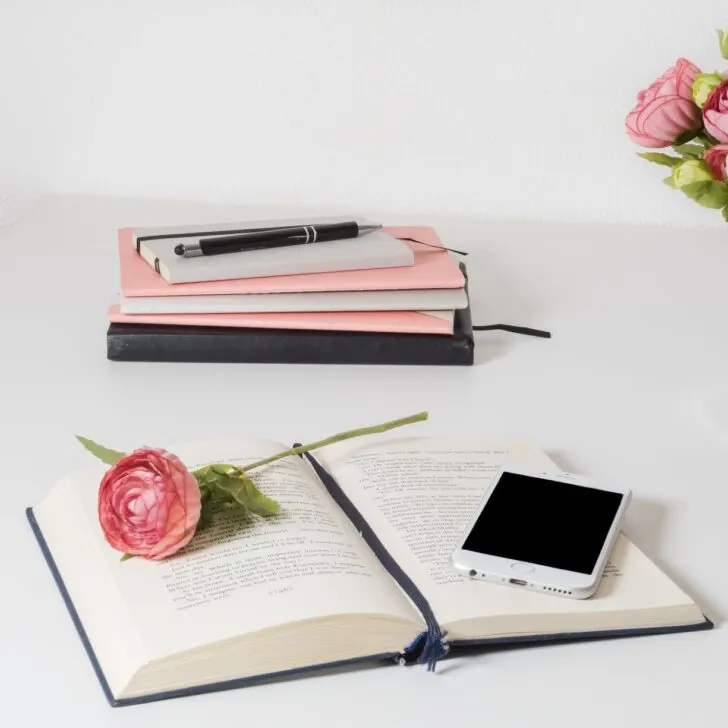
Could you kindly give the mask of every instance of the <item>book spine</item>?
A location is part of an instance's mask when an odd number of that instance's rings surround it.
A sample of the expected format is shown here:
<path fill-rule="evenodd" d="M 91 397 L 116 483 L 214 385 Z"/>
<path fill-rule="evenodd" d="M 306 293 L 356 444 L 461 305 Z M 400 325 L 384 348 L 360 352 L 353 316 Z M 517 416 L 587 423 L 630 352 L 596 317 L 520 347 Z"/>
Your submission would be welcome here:
<path fill-rule="evenodd" d="M 165 327 L 135 324 L 110 324 L 107 333 L 107 359 L 114 361 L 174 362 L 357 364 L 457 366 L 473 365 L 473 336 L 445 336 L 437 334 L 403 334 L 356 332 L 340 332 L 192 327 Z"/>
<path fill-rule="evenodd" d="M 429 671 L 434 671 L 437 661 L 449 652 L 449 646 L 427 599 L 387 550 L 366 520 L 346 495 L 332 475 L 325 470 L 309 452 L 304 455 L 331 496 L 356 528 L 385 568 L 405 592 L 421 613 L 427 626 L 427 631 L 420 634 L 413 642 L 402 651 L 401 661 L 405 663 L 414 660 L 427 665 Z M 293 447 L 300 446 L 294 443 Z"/>

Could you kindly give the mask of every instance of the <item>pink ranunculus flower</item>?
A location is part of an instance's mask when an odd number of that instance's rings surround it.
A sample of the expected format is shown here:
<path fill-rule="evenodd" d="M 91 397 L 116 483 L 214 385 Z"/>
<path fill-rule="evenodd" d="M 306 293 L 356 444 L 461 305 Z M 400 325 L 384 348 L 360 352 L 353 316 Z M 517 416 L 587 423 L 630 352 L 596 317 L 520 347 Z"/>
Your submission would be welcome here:
<path fill-rule="evenodd" d="M 715 179 L 722 182 L 726 181 L 726 158 L 728 155 L 728 144 L 718 144 L 706 150 L 703 156 L 704 161 L 706 162 L 712 174 Z"/>
<path fill-rule="evenodd" d="M 98 515 L 105 538 L 113 548 L 128 554 L 155 560 L 163 559 L 175 553 L 192 539 L 201 513 L 201 494 L 197 480 L 176 456 L 162 449 L 144 448 L 134 451 L 117 461 L 105 474 L 100 485 L 98 499 Z"/>
<path fill-rule="evenodd" d="M 706 100 L 703 109 L 703 118 L 706 130 L 712 137 L 720 142 L 728 142 L 728 79 L 725 79 L 713 90 Z"/>
<path fill-rule="evenodd" d="M 658 148 L 670 146 L 682 133 L 698 129 L 703 125 L 700 110 L 694 102 L 692 95 L 692 86 L 699 69 L 689 61 L 681 58 L 649 87 L 639 93 L 637 103 L 626 119 L 627 134 L 637 144 L 644 147 Z"/>

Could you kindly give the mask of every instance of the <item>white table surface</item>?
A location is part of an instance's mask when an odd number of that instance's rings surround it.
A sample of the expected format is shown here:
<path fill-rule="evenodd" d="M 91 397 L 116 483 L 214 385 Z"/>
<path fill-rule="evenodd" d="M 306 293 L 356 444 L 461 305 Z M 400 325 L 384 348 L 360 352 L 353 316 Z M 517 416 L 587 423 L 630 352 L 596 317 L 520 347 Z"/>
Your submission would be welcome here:
<path fill-rule="evenodd" d="M 728 636 L 719 625 L 728 608 L 728 232 L 420 218 L 437 226 L 448 245 L 467 249 L 475 320 L 483 323 L 504 322 L 550 329 L 553 340 L 532 339 L 498 332 L 478 334 L 473 368 L 417 368 L 296 365 L 186 365 L 107 362 L 105 355 L 105 311 L 118 295 L 115 231 L 121 226 L 297 214 L 290 210 L 262 210 L 128 199 L 58 197 L 45 199 L 0 233 L 0 424 L 3 482 L 0 510 L 0 691 L 3 720 L 14 726 L 198 726 L 203 725 L 328 726 L 403 725 L 574 726 L 718 727 L 728 722 Z M 563 468 L 631 487 L 636 497 L 624 531 L 701 604 L 718 627 L 710 632 L 499 651 L 443 664 L 434 676 L 417 667 L 371 669 L 119 709 L 109 708 L 26 522 L 23 508 L 38 502 L 59 476 L 90 461 L 72 436 L 78 432 L 120 449 L 225 433 L 261 434 L 289 441 L 315 437 L 424 410 L 431 412 L 422 434 L 516 435 L 537 439 Z"/>

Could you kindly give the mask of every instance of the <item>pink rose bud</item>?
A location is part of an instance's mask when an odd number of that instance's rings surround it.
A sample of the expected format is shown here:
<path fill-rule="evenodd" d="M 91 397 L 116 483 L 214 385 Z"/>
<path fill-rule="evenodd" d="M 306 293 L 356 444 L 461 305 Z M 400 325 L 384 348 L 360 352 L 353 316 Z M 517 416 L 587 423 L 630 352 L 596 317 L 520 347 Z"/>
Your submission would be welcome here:
<path fill-rule="evenodd" d="M 639 93 L 637 103 L 626 119 L 627 135 L 637 144 L 644 147 L 658 148 L 672 145 L 680 135 L 700 128 L 702 123 L 700 111 L 693 100 L 692 87 L 696 77 L 701 71 L 687 59 L 679 59 L 678 62 L 646 89 Z"/>
<path fill-rule="evenodd" d="M 710 94 L 706 100 L 703 109 L 703 117 L 706 131 L 715 139 L 721 142 L 728 142 L 728 78 L 719 84 Z"/>
<path fill-rule="evenodd" d="M 728 155 L 728 144 L 718 144 L 708 149 L 704 154 L 704 160 L 707 164 L 714 178 L 721 182 L 726 181 L 726 158 Z"/>
<path fill-rule="evenodd" d="M 168 557 L 186 545 L 193 537 L 201 512 L 201 496 L 198 482 L 177 457 L 162 449 L 143 448 L 132 452 L 119 460 L 107 471 L 101 482 L 98 497 L 98 513 L 101 526 L 107 542 L 115 549 L 128 554 L 156 560 Z"/>

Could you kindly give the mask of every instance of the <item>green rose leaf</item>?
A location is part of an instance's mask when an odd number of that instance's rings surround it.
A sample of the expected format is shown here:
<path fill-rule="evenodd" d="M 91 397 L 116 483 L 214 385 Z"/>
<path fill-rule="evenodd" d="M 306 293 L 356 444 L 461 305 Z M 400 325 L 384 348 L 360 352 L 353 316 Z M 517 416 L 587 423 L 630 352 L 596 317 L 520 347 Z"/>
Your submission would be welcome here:
<path fill-rule="evenodd" d="M 643 153 L 638 153 L 638 156 L 651 162 L 657 164 L 670 167 L 672 168 L 680 164 L 683 160 L 679 157 L 672 157 L 664 153 L 648 152 Z"/>
<path fill-rule="evenodd" d="M 238 475 L 241 471 L 241 469 L 235 466 L 227 464 L 216 464 L 209 466 L 210 470 L 216 474 L 227 477 L 234 477 Z"/>
<path fill-rule="evenodd" d="M 211 491 L 218 497 L 242 507 L 246 510 L 263 517 L 279 514 L 280 509 L 279 505 L 261 493 L 247 475 L 242 474 L 236 477 L 225 477 L 211 483 Z"/>
<path fill-rule="evenodd" d="M 700 159 L 705 151 L 703 147 L 697 144 L 684 144 L 684 145 L 673 146 L 674 151 L 684 158 L 689 159 Z"/>
<path fill-rule="evenodd" d="M 684 161 L 672 171 L 673 185 L 684 192 L 690 199 L 707 208 L 719 209 L 728 205 L 728 186 L 714 179 L 706 163 L 701 160 L 689 159 Z"/>
<path fill-rule="evenodd" d="M 699 128 L 694 130 L 688 130 L 682 133 L 675 138 L 673 144 L 679 146 L 685 144 L 695 138 L 699 133 Z"/>
<path fill-rule="evenodd" d="M 203 510 L 207 499 L 204 493 L 209 493 L 210 509 L 212 497 L 243 508 L 248 511 L 261 516 L 269 516 L 279 514 L 280 508 L 278 504 L 261 493 L 247 474 L 240 468 L 232 465 L 222 464 L 217 464 L 204 467 L 194 472 L 203 493 Z"/>
<path fill-rule="evenodd" d="M 197 527 L 198 532 L 211 524 L 213 513 L 213 502 L 211 493 L 209 487 L 201 488 L 201 512 Z"/>
<path fill-rule="evenodd" d="M 204 497 L 205 491 L 212 493 L 216 493 L 216 486 L 220 485 L 224 485 L 229 478 L 234 476 L 241 472 L 239 468 L 229 465 L 208 465 L 192 473 L 197 479 Z"/>
<path fill-rule="evenodd" d="M 728 222 L 728 206 L 722 209 L 722 215 L 724 219 Z"/>
<path fill-rule="evenodd" d="M 728 203 L 728 187 L 723 183 L 716 181 L 700 181 L 681 186 L 680 188 L 688 197 L 704 207 L 715 209 L 724 208 Z"/>
<path fill-rule="evenodd" d="M 224 487 L 231 496 L 235 502 L 243 506 L 251 512 L 264 517 L 275 515 L 279 513 L 280 509 L 279 505 L 261 493 L 250 478 L 242 473 L 239 477 L 229 478 L 227 483 Z"/>
<path fill-rule="evenodd" d="M 120 562 L 123 562 L 130 559 L 134 558 L 134 554 L 125 553 L 120 557 Z"/>
<path fill-rule="evenodd" d="M 125 453 L 113 450 L 105 447 L 87 438 L 77 435 L 76 438 L 89 452 L 106 464 L 112 465 L 125 456 Z"/>
<path fill-rule="evenodd" d="M 670 187 L 674 189 L 676 188 L 674 180 L 672 176 L 670 176 L 664 179 L 663 178 L 663 183 Z"/>
<path fill-rule="evenodd" d="M 724 30 L 718 29 L 717 31 L 719 42 L 719 46 L 721 54 L 723 58 L 728 60 L 728 29 Z"/>

